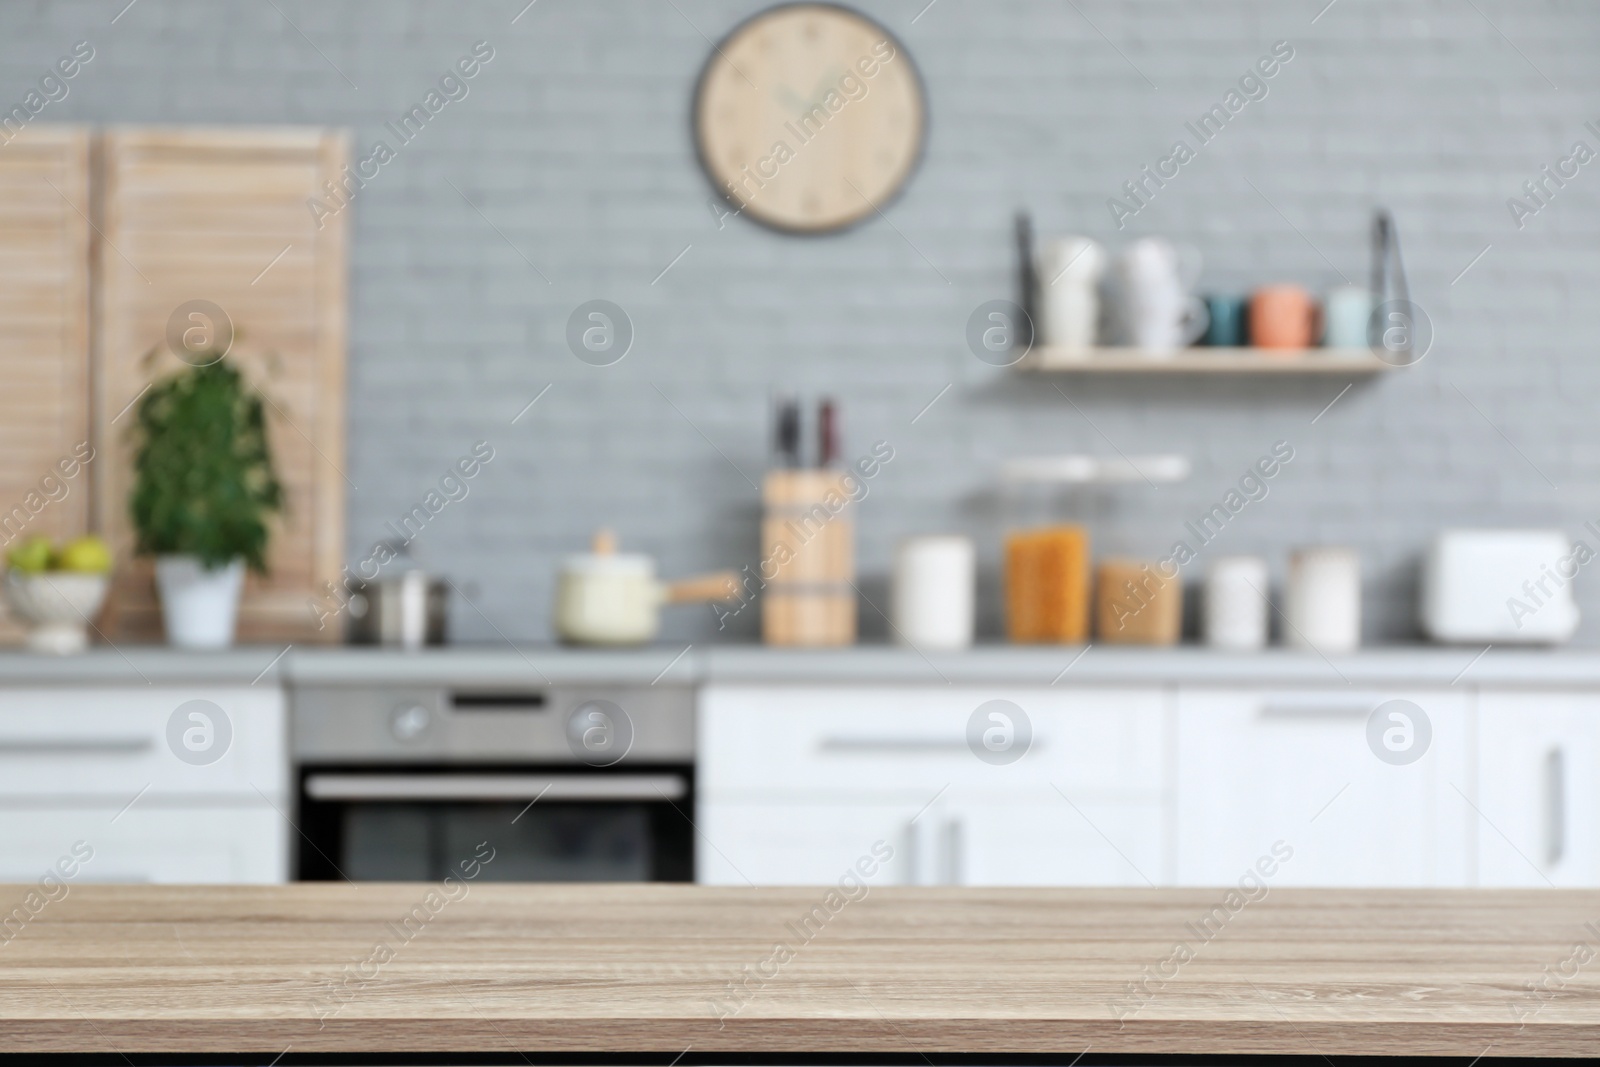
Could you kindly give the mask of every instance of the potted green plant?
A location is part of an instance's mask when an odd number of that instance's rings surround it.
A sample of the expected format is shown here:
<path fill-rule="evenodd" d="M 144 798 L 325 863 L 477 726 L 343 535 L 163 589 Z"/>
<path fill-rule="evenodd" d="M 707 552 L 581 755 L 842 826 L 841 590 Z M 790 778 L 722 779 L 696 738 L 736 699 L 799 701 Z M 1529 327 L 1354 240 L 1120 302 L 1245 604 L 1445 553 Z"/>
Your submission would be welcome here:
<path fill-rule="evenodd" d="M 270 517 L 283 507 L 283 491 L 273 469 L 262 398 L 218 352 L 211 362 L 185 369 L 156 383 L 139 403 L 136 426 L 135 484 L 129 501 L 140 553 L 156 556 L 156 578 L 167 637 L 173 646 L 218 649 L 232 644 L 245 565 L 264 574 Z"/>

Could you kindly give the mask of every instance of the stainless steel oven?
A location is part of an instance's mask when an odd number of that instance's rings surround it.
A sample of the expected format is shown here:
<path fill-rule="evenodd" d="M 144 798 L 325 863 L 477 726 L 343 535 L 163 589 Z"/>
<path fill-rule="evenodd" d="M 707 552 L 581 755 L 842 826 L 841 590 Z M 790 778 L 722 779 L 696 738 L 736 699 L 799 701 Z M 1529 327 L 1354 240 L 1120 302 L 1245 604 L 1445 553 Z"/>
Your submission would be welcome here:
<path fill-rule="evenodd" d="M 467 684 L 391 686 L 318 685 L 295 688 L 291 698 L 298 784 L 296 877 L 301 880 L 436 881 L 476 858 L 480 879 L 502 881 L 693 881 L 694 867 L 693 691 L 683 686 L 479 686 Z"/>

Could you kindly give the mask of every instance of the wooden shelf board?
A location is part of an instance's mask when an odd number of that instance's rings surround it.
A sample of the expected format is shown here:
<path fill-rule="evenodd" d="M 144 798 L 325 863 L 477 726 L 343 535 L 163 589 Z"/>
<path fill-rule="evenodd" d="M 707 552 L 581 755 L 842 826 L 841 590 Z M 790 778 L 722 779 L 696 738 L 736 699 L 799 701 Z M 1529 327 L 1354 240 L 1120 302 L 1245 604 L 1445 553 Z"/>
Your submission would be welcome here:
<path fill-rule="evenodd" d="M 1016 365 L 1016 370 L 1034 373 L 1100 373 L 1181 374 L 1204 373 L 1259 374 L 1374 374 L 1397 368 L 1364 349 L 1330 349 L 1316 348 L 1299 350 L 1189 347 L 1169 356 L 1152 356 L 1130 348 L 1098 348 L 1081 353 L 1041 346 L 1034 349 Z"/>

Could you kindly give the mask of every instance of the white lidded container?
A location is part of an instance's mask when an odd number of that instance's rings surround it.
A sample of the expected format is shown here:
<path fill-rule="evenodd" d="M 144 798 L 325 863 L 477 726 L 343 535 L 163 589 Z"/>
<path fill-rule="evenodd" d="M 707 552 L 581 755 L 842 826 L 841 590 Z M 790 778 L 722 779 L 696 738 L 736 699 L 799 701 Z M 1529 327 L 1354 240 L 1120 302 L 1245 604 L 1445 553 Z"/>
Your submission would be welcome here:
<path fill-rule="evenodd" d="M 1268 642 L 1269 622 L 1269 572 L 1266 560 L 1251 556 L 1225 556 L 1212 561 L 1207 573 L 1202 606 L 1203 632 L 1207 646 L 1223 650 L 1248 651 L 1264 648 Z"/>
<path fill-rule="evenodd" d="M 960 650 L 973 644 L 975 604 L 975 547 L 969 538 L 952 534 L 910 538 L 898 544 L 893 563 L 890 613 L 896 642 L 924 650 Z"/>
<path fill-rule="evenodd" d="M 1340 547 L 1312 547 L 1299 549 L 1291 555 L 1285 593 L 1285 643 L 1293 647 L 1313 650 L 1324 654 L 1352 652 L 1360 646 L 1361 596 L 1360 560 L 1356 550 Z"/>

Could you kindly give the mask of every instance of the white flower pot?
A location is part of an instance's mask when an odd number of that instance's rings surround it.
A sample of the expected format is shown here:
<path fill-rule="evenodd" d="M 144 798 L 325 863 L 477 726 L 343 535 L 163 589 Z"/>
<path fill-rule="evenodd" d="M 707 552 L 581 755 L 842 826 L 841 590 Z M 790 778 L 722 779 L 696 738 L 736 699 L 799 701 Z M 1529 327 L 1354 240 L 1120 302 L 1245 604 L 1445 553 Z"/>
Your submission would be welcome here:
<path fill-rule="evenodd" d="M 210 570 L 204 568 L 197 557 L 183 555 L 159 556 L 156 562 L 156 578 L 168 642 L 175 647 L 198 649 L 227 648 L 233 643 L 239 598 L 244 575 L 243 559 L 235 559 L 225 566 Z"/>

